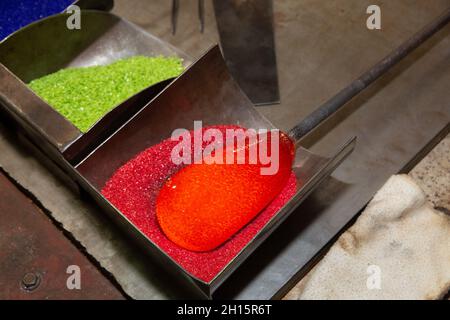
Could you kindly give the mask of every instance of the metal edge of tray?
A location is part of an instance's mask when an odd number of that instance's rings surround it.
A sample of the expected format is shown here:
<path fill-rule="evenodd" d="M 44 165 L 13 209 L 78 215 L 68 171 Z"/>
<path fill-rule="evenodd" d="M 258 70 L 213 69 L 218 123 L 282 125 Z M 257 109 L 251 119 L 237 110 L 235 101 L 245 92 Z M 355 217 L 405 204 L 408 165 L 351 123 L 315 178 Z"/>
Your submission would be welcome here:
<path fill-rule="evenodd" d="M 307 181 L 285 205 L 277 212 L 255 236 L 248 245 L 241 250 L 241 251 L 230 263 L 229 269 L 226 269 L 222 272 L 229 274 L 222 276 L 219 283 L 214 283 L 210 296 L 212 297 L 213 294 L 226 279 L 233 273 L 228 273 L 230 268 L 234 271 L 274 232 L 313 191 L 327 178 L 342 161 L 353 152 L 357 140 L 354 136 L 336 150 L 328 159 L 317 155 L 304 148 L 300 148 L 300 152 L 297 153 L 297 160 L 305 160 L 298 157 L 299 154 L 307 154 L 306 158 L 311 158 L 310 161 L 315 162 L 319 165 L 316 171 L 309 173 L 313 173 Z M 306 173 L 302 170 L 295 167 L 293 170 L 296 175 L 298 180 L 302 180 L 301 176 Z"/>
<path fill-rule="evenodd" d="M 79 130 L 34 93 L 15 75 L 0 62 L 0 106 L 25 128 L 28 134 L 36 136 L 36 139 L 43 140 L 60 151 L 64 146 L 77 139 L 82 134 Z"/>

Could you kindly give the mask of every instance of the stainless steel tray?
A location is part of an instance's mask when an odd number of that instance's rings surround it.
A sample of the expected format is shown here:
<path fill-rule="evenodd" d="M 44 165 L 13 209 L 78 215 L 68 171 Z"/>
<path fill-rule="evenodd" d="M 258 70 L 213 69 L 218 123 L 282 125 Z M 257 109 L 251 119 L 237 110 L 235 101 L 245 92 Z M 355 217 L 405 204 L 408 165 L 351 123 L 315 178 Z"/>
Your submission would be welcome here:
<path fill-rule="evenodd" d="M 235 124 L 256 129 L 274 127 L 259 114 L 231 77 L 217 45 L 209 51 L 146 106 L 142 109 L 121 128 L 76 166 L 77 179 L 96 201 L 113 218 L 144 246 L 145 250 L 154 255 L 156 260 L 164 264 L 165 268 L 169 268 L 208 298 L 236 269 L 319 184 L 352 151 L 355 139 L 351 140 L 338 149 L 331 158 L 320 157 L 301 147 L 297 149 L 294 170 L 297 180 L 297 189 L 295 194 L 240 252 L 212 281 L 205 282 L 187 273 L 180 265 L 164 252 L 136 227 L 120 212 L 101 195 L 100 191 L 106 182 L 118 168 L 141 151 L 169 137 L 174 129 L 179 128 L 193 129 L 194 120 L 202 120 L 204 125 L 225 124 Z M 180 101 L 185 102 L 181 108 Z"/>
<path fill-rule="evenodd" d="M 145 89 L 120 104 L 102 118 L 87 132 L 83 134 L 66 119 L 31 91 L 25 84 L 32 80 L 68 67 L 78 67 L 110 63 L 118 59 L 136 55 L 157 56 L 155 55 L 177 56 L 183 59 L 185 67 L 191 63 L 191 58 L 176 48 L 123 19 L 105 11 L 83 10 L 81 14 L 81 30 L 70 30 L 66 28 L 67 14 L 57 14 L 31 24 L 14 33 L 0 43 L 0 71 L 1 87 L 0 98 L 7 107 L 7 111 L 19 121 L 26 120 L 27 131 L 44 136 L 45 142 L 63 153 L 65 158 L 72 162 L 90 152 L 90 147 L 98 144 L 147 103 L 172 80 L 165 81 Z"/>
<path fill-rule="evenodd" d="M 29 90 L 24 83 L 32 79 L 57 70 L 61 67 L 87 65 L 100 61 L 107 62 L 124 56 L 154 52 L 158 54 L 182 54 L 175 49 L 141 31 L 127 22 L 108 13 L 92 12 L 83 12 L 83 20 L 86 27 L 90 22 L 95 32 L 83 36 L 83 32 L 62 36 L 58 24 L 65 23 L 64 15 L 54 16 L 27 27 L 0 45 L 0 102 L 3 108 L 18 124 L 19 131 L 23 133 L 99 204 L 105 212 L 150 254 L 188 288 L 201 296 L 209 298 L 221 285 L 281 223 L 333 170 L 353 149 L 355 140 L 346 141 L 330 158 L 320 157 L 301 147 L 297 149 L 294 170 L 298 183 L 296 193 L 239 253 L 209 282 L 205 282 L 188 273 L 140 231 L 120 212 L 101 195 L 100 191 L 107 180 L 120 166 L 144 149 L 169 137 L 175 128 L 192 128 L 194 120 L 202 120 L 204 125 L 223 124 L 234 124 L 254 128 L 274 128 L 271 124 L 259 114 L 231 77 L 218 47 L 214 47 L 192 65 L 180 76 L 160 91 L 150 88 L 151 93 L 143 98 L 132 97 L 127 102 L 133 111 L 126 114 L 118 112 L 119 106 L 101 120 L 85 134 L 81 134 L 77 129 Z M 20 47 L 33 45 L 35 49 L 27 50 Z M 180 101 L 186 104 L 180 109 Z"/>

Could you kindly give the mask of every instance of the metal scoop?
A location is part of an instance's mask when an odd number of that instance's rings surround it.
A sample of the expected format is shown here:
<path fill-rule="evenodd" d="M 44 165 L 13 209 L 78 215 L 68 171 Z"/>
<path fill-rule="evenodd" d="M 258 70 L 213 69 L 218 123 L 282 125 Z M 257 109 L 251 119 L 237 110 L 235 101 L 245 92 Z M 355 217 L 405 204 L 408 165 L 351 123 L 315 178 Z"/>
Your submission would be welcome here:
<path fill-rule="evenodd" d="M 262 175 L 260 171 L 261 163 L 251 165 L 247 163 L 239 165 L 236 161 L 232 163 L 211 164 L 204 161 L 200 164 L 192 164 L 182 169 L 167 181 L 160 193 L 157 202 L 157 216 L 161 227 L 168 237 L 184 248 L 197 251 L 206 251 L 216 247 L 228 239 L 252 219 L 275 198 L 287 181 L 288 175 L 285 168 L 290 168 L 292 161 L 292 157 L 289 153 L 294 144 L 299 142 L 302 137 L 320 124 L 352 98 L 377 79 L 430 36 L 448 22 L 450 16 L 449 11 L 436 21 L 421 31 L 366 72 L 289 131 L 288 135 L 283 134 L 279 135 L 279 149 L 270 150 L 280 155 L 280 170 L 271 176 Z M 263 143 L 268 141 L 261 138 L 257 143 Z M 231 145 L 232 150 L 236 152 L 236 147 Z"/>

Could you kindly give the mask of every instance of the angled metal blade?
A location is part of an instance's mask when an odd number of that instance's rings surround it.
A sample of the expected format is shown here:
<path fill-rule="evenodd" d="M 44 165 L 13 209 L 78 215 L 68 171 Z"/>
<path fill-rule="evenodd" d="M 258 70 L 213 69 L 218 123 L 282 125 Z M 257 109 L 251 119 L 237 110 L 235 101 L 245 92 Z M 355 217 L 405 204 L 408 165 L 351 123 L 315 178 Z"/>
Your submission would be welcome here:
<path fill-rule="evenodd" d="M 275 49 L 273 19 L 273 7 L 272 0 L 235 0 L 229 1 L 213 0 L 214 8 L 220 39 L 222 51 L 232 75 L 253 103 L 258 105 L 279 103 L 279 94 L 277 70 Z"/>

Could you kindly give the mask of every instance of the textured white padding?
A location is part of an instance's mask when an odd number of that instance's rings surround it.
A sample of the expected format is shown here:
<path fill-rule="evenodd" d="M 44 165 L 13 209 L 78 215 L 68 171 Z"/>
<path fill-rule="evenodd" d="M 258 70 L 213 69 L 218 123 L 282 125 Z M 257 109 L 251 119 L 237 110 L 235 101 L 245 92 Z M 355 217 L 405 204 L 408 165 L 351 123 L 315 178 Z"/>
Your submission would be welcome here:
<path fill-rule="evenodd" d="M 375 196 L 353 226 L 342 235 L 325 256 L 312 270 L 285 298 L 290 299 L 438 299 L 447 293 L 450 286 L 450 217 L 431 208 L 425 200 L 425 195 L 412 179 L 406 175 L 397 175 L 391 177 Z"/>

